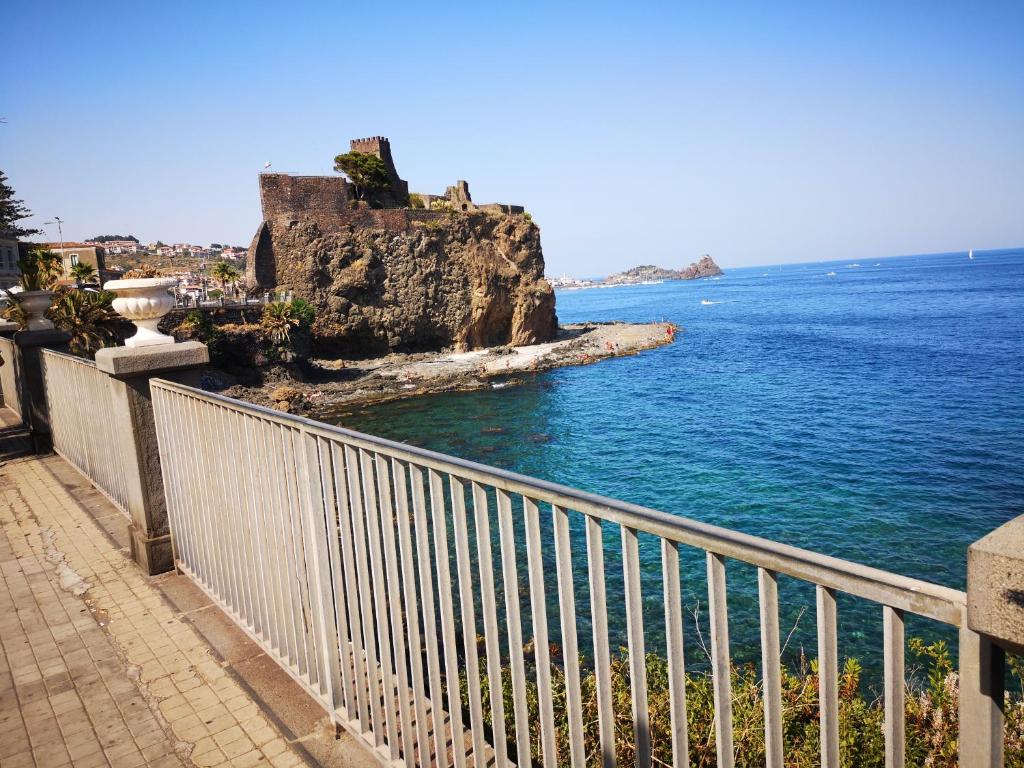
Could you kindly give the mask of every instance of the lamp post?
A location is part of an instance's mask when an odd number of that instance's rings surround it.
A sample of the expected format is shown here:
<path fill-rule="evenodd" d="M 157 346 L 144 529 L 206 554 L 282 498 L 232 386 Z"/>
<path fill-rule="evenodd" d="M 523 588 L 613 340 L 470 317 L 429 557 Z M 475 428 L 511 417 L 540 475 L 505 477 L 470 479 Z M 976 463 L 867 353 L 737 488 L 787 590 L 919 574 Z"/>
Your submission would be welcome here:
<path fill-rule="evenodd" d="M 63 260 L 64 254 L 64 241 L 62 232 L 62 228 L 63 220 L 58 216 L 54 216 L 53 221 L 44 222 L 44 225 L 49 225 L 56 224 L 58 227 L 60 243 L 61 243 L 61 255 Z"/>
<path fill-rule="evenodd" d="M 65 257 L 65 246 L 62 231 L 63 220 L 58 216 L 54 216 L 53 221 L 44 222 L 44 225 L 49 225 L 56 224 L 58 227 L 59 237 L 61 245 L 60 253 L 61 257 L 62 273 L 64 270 L 63 266 Z"/>

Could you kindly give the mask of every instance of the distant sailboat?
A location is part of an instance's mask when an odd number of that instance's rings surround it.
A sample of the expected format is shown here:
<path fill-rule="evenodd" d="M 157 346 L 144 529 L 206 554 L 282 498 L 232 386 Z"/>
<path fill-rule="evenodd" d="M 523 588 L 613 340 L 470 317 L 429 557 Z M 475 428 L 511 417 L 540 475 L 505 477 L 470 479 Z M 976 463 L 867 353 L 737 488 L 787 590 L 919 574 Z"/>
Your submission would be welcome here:
<path fill-rule="evenodd" d="M 974 260 L 973 249 L 970 249 L 968 254 L 968 258 L 971 260 Z"/>

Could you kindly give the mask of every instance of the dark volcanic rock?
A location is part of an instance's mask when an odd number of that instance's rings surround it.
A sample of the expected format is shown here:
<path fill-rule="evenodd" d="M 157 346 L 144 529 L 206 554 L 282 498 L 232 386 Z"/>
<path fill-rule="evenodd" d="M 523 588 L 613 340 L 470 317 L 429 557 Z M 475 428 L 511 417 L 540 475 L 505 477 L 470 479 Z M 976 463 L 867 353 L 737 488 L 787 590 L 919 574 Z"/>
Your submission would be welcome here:
<path fill-rule="evenodd" d="M 497 215 L 485 213 L 455 213 L 418 220 L 409 217 L 406 227 L 376 226 L 372 223 L 324 227 L 313 220 L 278 217 L 264 222 L 254 239 L 249 258 L 273 269 L 273 284 L 311 301 L 318 310 L 313 330 L 315 349 L 318 354 L 374 355 L 390 351 L 419 351 L 454 347 L 461 350 L 506 344 L 523 345 L 553 340 L 557 330 L 554 292 L 545 280 L 539 228 L 523 215 Z"/>
<path fill-rule="evenodd" d="M 694 279 L 721 275 L 723 272 L 710 256 L 704 254 L 699 261 L 689 266 L 680 272 L 680 279 Z"/>

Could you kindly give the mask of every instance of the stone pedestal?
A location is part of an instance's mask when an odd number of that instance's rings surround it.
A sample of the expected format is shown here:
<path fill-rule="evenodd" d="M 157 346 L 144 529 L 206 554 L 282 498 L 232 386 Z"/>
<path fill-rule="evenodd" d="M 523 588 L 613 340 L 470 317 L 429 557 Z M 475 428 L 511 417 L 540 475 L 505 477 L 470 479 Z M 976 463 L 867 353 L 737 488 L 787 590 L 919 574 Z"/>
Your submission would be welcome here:
<path fill-rule="evenodd" d="M 47 348 L 66 352 L 70 334 L 55 329 L 34 331 L 20 330 L 14 333 L 12 338 L 17 359 L 7 363 L 13 365 L 17 375 L 22 423 L 29 428 L 35 453 L 48 453 L 52 451 L 52 440 L 42 366 L 42 350 Z"/>
<path fill-rule="evenodd" d="M 968 552 L 967 622 L 971 629 L 990 638 L 1006 650 L 1017 653 L 1024 653 L 1024 515 L 1006 523 L 970 546 Z"/>
<path fill-rule="evenodd" d="M 198 386 L 199 369 L 210 361 L 206 346 L 195 341 L 159 346 L 130 348 L 120 347 L 100 349 L 96 355 L 96 368 L 110 376 L 115 433 L 122 442 L 118 449 L 125 463 L 124 474 L 127 481 L 130 541 L 132 557 L 150 575 L 173 569 L 173 559 L 150 389 L 150 379 L 161 378 Z"/>

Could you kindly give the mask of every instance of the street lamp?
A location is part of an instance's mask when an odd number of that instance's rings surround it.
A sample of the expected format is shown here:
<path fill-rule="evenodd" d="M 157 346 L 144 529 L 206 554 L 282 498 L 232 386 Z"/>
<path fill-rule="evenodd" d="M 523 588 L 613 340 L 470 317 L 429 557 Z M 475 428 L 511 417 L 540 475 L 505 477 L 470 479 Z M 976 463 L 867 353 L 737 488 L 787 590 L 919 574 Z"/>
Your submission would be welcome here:
<path fill-rule="evenodd" d="M 44 225 L 50 225 L 55 224 L 58 226 L 59 236 L 61 244 L 61 256 L 63 260 L 64 254 L 64 241 L 62 232 L 62 228 L 63 220 L 58 216 L 54 216 L 53 221 L 44 222 Z"/>

